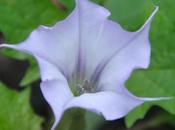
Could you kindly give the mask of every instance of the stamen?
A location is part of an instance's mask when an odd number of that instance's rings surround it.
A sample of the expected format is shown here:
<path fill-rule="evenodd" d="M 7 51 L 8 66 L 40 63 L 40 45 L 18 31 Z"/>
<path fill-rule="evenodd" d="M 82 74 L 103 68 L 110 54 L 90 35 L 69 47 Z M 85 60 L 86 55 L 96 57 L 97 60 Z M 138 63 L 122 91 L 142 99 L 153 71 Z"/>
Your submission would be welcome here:
<path fill-rule="evenodd" d="M 78 84 L 77 86 L 77 90 L 79 94 L 88 93 L 94 93 L 96 89 L 95 89 L 94 85 L 90 82 L 91 81 L 85 80 L 82 85 Z"/>

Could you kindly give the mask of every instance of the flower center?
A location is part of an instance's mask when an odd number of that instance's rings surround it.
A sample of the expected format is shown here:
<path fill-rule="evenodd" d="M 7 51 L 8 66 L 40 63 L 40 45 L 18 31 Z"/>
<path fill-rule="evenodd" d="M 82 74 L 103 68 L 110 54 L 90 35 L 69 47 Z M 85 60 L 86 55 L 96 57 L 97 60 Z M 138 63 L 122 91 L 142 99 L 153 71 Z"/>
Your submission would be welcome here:
<path fill-rule="evenodd" d="M 84 80 L 84 81 L 70 82 L 69 83 L 71 89 L 73 94 L 75 95 L 73 96 L 80 96 L 81 94 L 88 93 L 95 93 L 96 92 L 96 88 L 94 83 L 93 83 L 88 80 Z"/>
<path fill-rule="evenodd" d="M 96 90 L 94 86 L 90 81 L 86 80 L 82 83 L 84 84 L 78 84 L 77 87 L 78 94 L 80 94 L 80 95 L 84 93 L 94 93 Z"/>

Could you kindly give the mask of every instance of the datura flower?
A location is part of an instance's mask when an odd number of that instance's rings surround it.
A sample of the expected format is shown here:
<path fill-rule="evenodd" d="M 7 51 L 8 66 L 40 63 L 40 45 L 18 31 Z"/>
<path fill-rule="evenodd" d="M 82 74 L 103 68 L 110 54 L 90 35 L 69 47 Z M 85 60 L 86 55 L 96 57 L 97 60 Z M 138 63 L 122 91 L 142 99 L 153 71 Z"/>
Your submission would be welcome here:
<path fill-rule="evenodd" d="M 54 130 L 65 110 L 74 107 L 83 108 L 96 113 L 103 115 L 106 120 L 112 120 L 120 118 L 124 116 L 134 108 L 146 101 L 152 101 L 161 99 L 159 98 L 145 98 L 137 97 L 130 93 L 125 87 L 125 81 L 127 80 L 134 69 L 141 68 L 145 69 L 149 66 L 150 60 L 150 54 L 149 31 L 150 25 L 153 18 L 159 7 L 156 7 L 154 11 L 142 27 L 137 32 L 129 32 L 125 30 L 118 24 L 108 19 L 110 12 L 106 9 L 87 0 L 76 0 L 76 6 L 73 12 L 64 20 L 57 23 L 52 27 L 41 26 L 32 32 L 28 39 L 21 43 L 16 45 L 2 44 L 0 47 L 4 47 L 11 48 L 30 54 L 35 57 L 39 65 L 42 80 L 41 87 L 42 92 L 45 98 L 50 105 L 55 115 L 55 122 L 52 128 Z"/>

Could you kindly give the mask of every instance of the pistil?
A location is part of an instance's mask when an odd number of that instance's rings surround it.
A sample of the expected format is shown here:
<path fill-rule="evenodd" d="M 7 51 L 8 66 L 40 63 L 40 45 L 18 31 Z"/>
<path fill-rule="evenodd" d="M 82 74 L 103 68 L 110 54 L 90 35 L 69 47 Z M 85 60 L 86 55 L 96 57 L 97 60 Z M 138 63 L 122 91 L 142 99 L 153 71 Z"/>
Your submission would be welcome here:
<path fill-rule="evenodd" d="M 86 80 L 82 83 L 84 84 L 78 84 L 77 86 L 77 90 L 79 95 L 86 93 L 94 93 L 96 91 L 95 87 L 90 81 Z"/>

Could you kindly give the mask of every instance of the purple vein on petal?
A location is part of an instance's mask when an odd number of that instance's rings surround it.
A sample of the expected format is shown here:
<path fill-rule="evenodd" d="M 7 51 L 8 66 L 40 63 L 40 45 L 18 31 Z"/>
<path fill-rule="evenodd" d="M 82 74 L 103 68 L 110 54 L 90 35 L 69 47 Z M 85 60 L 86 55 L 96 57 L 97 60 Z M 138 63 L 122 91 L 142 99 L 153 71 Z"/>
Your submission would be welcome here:
<path fill-rule="evenodd" d="M 88 37 L 82 32 L 86 32 L 86 28 L 83 27 L 85 23 L 82 22 L 87 22 L 82 19 L 85 19 L 85 14 L 82 14 L 83 10 L 86 10 L 85 4 L 94 4 L 92 3 L 85 3 L 90 1 L 86 0 L 76 0 L 77 5 L 76 8 L 77 8 L 78 20 L 78 48 L 77 52 L 78 50 L 76 65 L 77 65 L 75 71 L 78 78 L 82 78 L 80 80 L 84 79 L 86 75 L 87 64 L 86 60 L 88 60 L 87 57 L 88 57 L 87 52 L 89 50 L 85 50 L 88 48 L 84 47 L 87 45 L 83 45 L 86 43 L 83 43 L 84 37 Z M 96 39 L 94 40 L 96 40 L 94 44 L 92 45 L 96 45 L 95 43 L 98 43 L 98 41 L 100 37 L 101 33 L 103 30 L 103 21 L 101 21 L 102 23 L 101 27 L 97 33 L 98 34 Z M 104 15 L 104 19 L 103 19 L 105 22 L 106 18 L 111 14 L 108 12 L 109 11 L 105 12 L 106 13 L 102 15 Z M 96 10 L 94 10 L 96 12 L 93 12 L 97 14 Z M 95 6 L 93 5 L 88 5 L 91 6 Z M 90 14 L 88 15 L 92 15 L 94 14 Z M 100 5 L 99 7 L 101 8 Z M 91 44 L 93 43 L 88 43 Z"/>
<path fill-rule="evenodd" d="M 85 64 L 83 58 L 84 56 L 85 58 L 85 53 L 83 53 L 81 42 L 82 42 L 82 38 L 81 34 L 82 30 L 81 25 L 82 27 L 81 23 L 82 25 L 81 20 L 82 16 L 81 15 L 81 8 L 79 0 L 76 0 L 77 7 L 78 19 L 78 42 L 77 40 L 78 44 L 78 49 L 77 53 L 78 52 L 77 56 L 77 60 L 76 63 L 77 61 L 76 70 L 77 77 L 80 81 L 84 76 L 84 71 L 83 71 L 85 68 Z"/>

